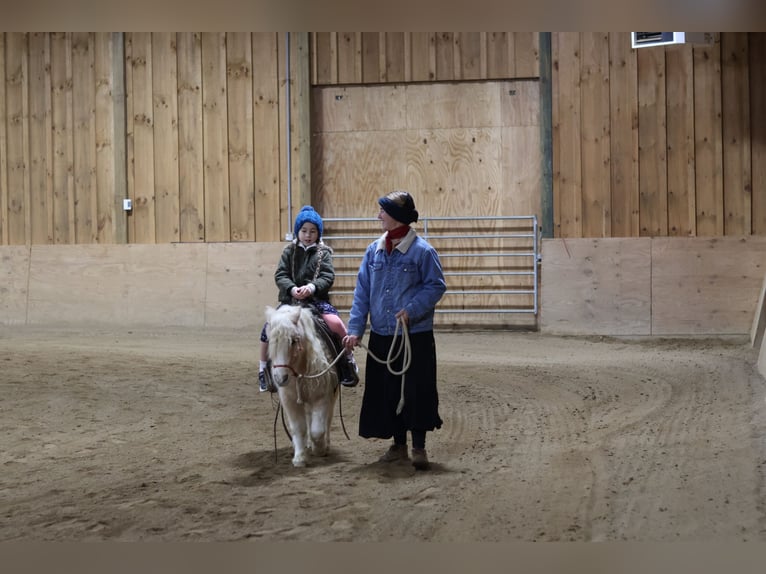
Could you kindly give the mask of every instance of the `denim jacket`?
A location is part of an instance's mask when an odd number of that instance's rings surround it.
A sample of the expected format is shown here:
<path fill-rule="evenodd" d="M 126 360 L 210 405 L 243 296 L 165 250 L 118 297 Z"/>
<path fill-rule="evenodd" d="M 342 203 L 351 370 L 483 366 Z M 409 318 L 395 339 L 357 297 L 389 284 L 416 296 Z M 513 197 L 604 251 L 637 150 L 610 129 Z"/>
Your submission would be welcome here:
<path fill-rule="evenodd" d="M 395 335 L 397 321 L 395 315 L 404 308 L 409 316 L 409 333 L 432 331 L 435 306 L 447 289 L 439 257 L 435 249 L 412 229 L 408 233 L 389 255 L 385 249 L 385 234 L 368 246 L 359 269 L 348 326 L 348 333 L 360 338 L 364 335 L 368 314 L 372 331 L 380 335 Z"/>

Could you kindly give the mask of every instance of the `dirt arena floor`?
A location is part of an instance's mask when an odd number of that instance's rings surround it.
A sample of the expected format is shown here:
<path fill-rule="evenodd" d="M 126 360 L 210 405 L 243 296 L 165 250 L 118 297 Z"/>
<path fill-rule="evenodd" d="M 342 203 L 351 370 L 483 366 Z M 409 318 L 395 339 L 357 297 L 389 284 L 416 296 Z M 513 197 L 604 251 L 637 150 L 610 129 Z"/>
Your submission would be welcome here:
<path fill-rule="evenodd" d="M 257 333 L 228 331 L 93 331 L 3 327 L 0 336 L 0 541 L 433 541 L 438 542 L 583 541 L 766 541 L 766 384 L 755 368 L 757 356 L 746 338 L 657 340 L 559 337 L 530 333 L 437 333 L 442 429 L 428 435 L 432 471 L 415 471 L 408 463 L 375 463 L 388 442 L 362 439 L 356 433 L 363 386 L 343 390 L 334 421 L 332 453 L 302 469 L 292 468 L 290 444 L 279 423 L 275 432 L 275 399 L 257 391 Z"/>

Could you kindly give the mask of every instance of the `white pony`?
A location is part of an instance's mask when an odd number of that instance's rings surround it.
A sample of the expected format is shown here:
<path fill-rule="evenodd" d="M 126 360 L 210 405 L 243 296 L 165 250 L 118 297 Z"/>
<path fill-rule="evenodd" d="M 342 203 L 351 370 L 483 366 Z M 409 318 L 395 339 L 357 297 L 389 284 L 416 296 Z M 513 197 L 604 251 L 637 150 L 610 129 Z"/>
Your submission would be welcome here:
<path fill-rule="evenodd" d="M 335 357 L 330 356 L 332 352 L 317 331 L 311 310 L 301 306 L 284 305 L 278 308 L 267 306 L 265 314 L 268 322 L 269 356 L 272 363 L 273 378 L 278 390 L 280 402 L 285 413 L 294 448 L 293 465 L 297 467 L 305 466 L 307 461 L 307 446 L 314 455 L 327 456 L 330 443 L 330 428 L 338 393 L 338 379 L 336 366 L 330 366 Z"/>

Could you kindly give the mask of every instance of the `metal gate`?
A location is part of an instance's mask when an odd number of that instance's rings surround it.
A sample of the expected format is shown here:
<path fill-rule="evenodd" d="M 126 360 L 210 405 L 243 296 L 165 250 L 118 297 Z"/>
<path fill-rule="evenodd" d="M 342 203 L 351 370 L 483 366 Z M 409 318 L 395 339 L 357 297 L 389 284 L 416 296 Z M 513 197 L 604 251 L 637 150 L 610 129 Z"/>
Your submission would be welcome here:
<path fill-rule="evenodd" d="M 448 289 L 437 306 L 435 324 L 478 328 L 489 327 L 516 327 L 537 328 L 539 281 L 539 230 L 537 216 L 516 216 L 420 217 L 415 229 L 439 252 Z M 380 224 L 378 218 L 324 218 L 323 240 L 333 248 L 336 277 L 334 286 L 330 293 L 333 303 L 342 315 L 349 313 L 358 269 L 367 246 L 381 235 Z"/>

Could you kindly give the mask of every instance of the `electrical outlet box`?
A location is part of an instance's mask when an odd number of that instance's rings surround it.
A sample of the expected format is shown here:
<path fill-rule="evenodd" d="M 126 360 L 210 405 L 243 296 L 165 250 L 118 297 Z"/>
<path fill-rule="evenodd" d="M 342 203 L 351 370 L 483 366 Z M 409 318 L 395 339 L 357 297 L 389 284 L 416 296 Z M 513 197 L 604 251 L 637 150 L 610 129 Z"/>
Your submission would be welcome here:
<path fill-rule="evenodd" d="M 131 211 L 132 209 L 132 200 L 130 199 L 123 199 L 123 210 L 126 211 Z"/>

